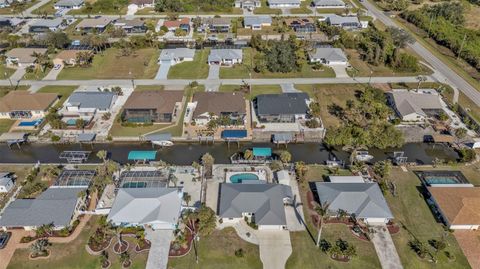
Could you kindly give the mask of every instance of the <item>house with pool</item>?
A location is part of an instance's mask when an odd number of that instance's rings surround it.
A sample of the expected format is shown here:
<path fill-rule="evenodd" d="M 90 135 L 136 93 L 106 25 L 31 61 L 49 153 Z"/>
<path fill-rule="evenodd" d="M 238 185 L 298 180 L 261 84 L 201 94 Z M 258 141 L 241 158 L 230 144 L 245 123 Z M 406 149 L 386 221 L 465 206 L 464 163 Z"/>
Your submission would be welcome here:
<path fill-rule="evenodd" d="M 293 198 L 292 191 L 289 186 L 278 184 L 271 184 L 257 180 L 245 180 L 238 183 L 221 183 L 220 187 L 217 210 L 218 215 L 224 223 L 236 223 L 244 220 L 258 225 L 258 230 L 283 230 L 288 228 L 286 218 L 285 207 L 290 204 Z"/>
<path fill-rule="evenodd" d="M 58 95 L 54 93 L 31 93 L 27 91 L 11 91 L 0 99 L 0 119 L 28 119 L 33 121 L 25 124 L 25 126 L 35 125 L 38 121 L 34 121 L 44 118 L 47 113 L 49 108 L 55 104 L 58 100 Z"/>
<path fill-rule="evenodd" d="M 246 101 L 242 93 L 234 92 L 199 92 L 194 94 L 192 102 L 194 105 L 193 110 L 192 121 L 197 125 L 207 125 L 212 120 L 218 120 L 221 126 L 244 126 L 246 121 Z"/>
<path fill-rule="evenodd" d="M 83 119 L 87 123 L 91 122 L 97 114 L 102 114 L 109 113 L 117 98 L 116 94 L 110 91 L 88 90 L 74 91 L 64 104 L 64 105 L 60 113 L 63 117 L 62 120 L 67 123 L 68 126 L 75 126 L 77 119 Z"/>

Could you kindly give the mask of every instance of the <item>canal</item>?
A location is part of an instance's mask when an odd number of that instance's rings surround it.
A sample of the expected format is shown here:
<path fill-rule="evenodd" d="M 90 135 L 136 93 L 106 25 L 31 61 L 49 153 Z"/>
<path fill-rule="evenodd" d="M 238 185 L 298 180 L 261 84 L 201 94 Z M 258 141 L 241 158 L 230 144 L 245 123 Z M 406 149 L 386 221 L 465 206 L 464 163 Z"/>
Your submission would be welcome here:
<path fill-rule="evenodd" d="M 92 151 L 88 163 L 97 163 L 101 161 L 94 155 L 100 150 L 105 150 L 109 152 L 110 158 L 120 163 L 127 163 L 127 157 L 129 152 L 133 150 L 152 150 L 151 144 L 143 143 L 101 143 L 92 145 L 70 144 L 30 144 L 22 145 L 21 149 L 14 147 L 10 148 L 6 145 L 0 145 L 0 163 L 35 163 L 39 161 L 42 163 L 61 163 L 65 161 L 59 159 L 59 155 L 62 151 L 71 150 L 79 150 Z M 171 147 L 158 149 L 157 160 L 162 160 L 172 164 L 182 165 L 186 165 L 190 164 L 194 161 L 199 161 L 202 155 L 208 152 L 215 158 L 215 163 L 230 163 L 230 156 L 235 153 L 253 147 L 271 147 L 273 151 L 284 149 L 284 147 L 276 148 L 272 143 L 241 143 L 239 148 L 233 142 L 228 148 L 226 143 L 219 142 L 212 145 L 201 145 L 197 143 L 178 143 Z M 401 149 L 388 149 L 384 150 L 376 149 L 370 149 L 369 153 L 374 156 L 373 161 L 377 161 L 387 159 L 392 157 L 394 151 L 403 151 L 408 158 L 407 162 L 415 162 L 418 164 L 431 164 L 435 158 L 441 159 L 446 161 L 458 159 L 458 155 L 453 149 L 446 146 L 418 143 L 405 144 Z M 328 150 L 323 144 L 315 143 L 306 143 L 304 144 L 290 144 L 287 149 L 292 155 L 292 161 L 303 161 L 308 164 L 323 164 L 334 156 L 338 159 L 348 162 L 349 157 L 349 153 L 338 149 Z"/>

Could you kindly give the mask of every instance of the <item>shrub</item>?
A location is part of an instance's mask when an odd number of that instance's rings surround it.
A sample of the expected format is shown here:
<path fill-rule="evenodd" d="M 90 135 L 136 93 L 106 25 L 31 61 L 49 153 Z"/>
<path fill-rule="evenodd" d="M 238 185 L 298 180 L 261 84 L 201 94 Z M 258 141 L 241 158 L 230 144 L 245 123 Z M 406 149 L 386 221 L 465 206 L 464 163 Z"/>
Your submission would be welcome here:
<path fill-rule="evenodd" d="M 57 135 L 53 135 L 51 138 L 52 143 L 53 142 L 57 142 L 61 140 L 61 137 Z"/>
<path fill-rule="evenodd" d="M 235 251 L 235 256 L 240 258 L 243 257 L 244 257 L 244 250 L 241 248 L 237 249 Z"/>
<path fill-rule="evenodd" d="M 308 128 L 312 128 L 312 129 L 320 127 L 320 126 L 319 122 L 315 119 L 311 119 L 305 122 L 305 123 Z"/>
<path fill-rule="evenodd" d="M 474 149 L 464 148 L 463 148 L 459 150 L 460 158 L 461 158 L 460 161 L 463 162 L 470 162 L 476 159 L 476 153 Z"/>

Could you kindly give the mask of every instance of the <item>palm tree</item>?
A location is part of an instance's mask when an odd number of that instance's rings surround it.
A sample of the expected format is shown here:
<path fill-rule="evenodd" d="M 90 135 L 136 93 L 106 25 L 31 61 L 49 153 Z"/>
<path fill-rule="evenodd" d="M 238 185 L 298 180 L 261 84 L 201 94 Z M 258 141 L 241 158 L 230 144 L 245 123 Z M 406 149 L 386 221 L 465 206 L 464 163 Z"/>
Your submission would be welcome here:
<path fill-rule="evenodd" d="M 253 158 L 253 154 L 252 150 L 247 149 L 246 151 L 245 149 L 244 155 L 245 156 L 243 156 L 245 160 L 252 160 Z"/>
<path fill-rule="evenodd" d="M 284 163 L 288 163 L 290 162 L 292 157 L 290 153 L 287 151 L 285 150 L 281 152 L 280 156 L 280 160 Z"/>
<path fill-rule="evenodd" d="M 207 152 L 207 153 L 204 154 L 201 159 L 202 161 L 203 166 L 205 167 L 206 172 L 205 174 L 210 177 L 212 174 L 212 168 L 214 163 L 214 159 L 212 155 Z"/>
<path fill-rule="evenodd" d="M 183 199 L 185 202 L 188 208 L 189 205 L 189 201 L 190 202 L 192 197 L 191 196 L 191 195 L 186 192 L 184 192 L 183 195 Z"/>
<path fill-rule="evenodd" d="M 198 162 L 194 161 L 191 166 L 198 171 L 199 175 L 201 171 L 200 172 L 201 166 Z"/>
<path fill-rule="evenodd" d="M 98 151 L 96 155 L 97 157 L 98 158 L 102 160 L 104 164 L 106 163 L 108 152 L 105 150 L 102 150 Z"/>
<path fill-rule="evenodd" d="M 319 247 L 321 238 L 321 234 L 323 229 L 323 221 L 327 218 L 329 217 L 329 208 L 330 204 L 329 203 L 325 203 L 321 204 L 320 202 L 315 208 L 315 210 L 319 217 L 319 219 L 317 223 L 318 234 L 317 239 L 316 246 Z"/>
<path fill-rule="evenodd" d="M 47 52 L 43 53 L 41 53 L 33 52 L 32 57 L 34 57 L 34 63 L 41 68 L 42 73 L 45 72 L 45 69 L 50 67 L 53 65 L 52 62 L 51 62 Z"/>
<path fill-rule="evenodd" d="M 417 88 L 417 92 L 419 90 L 421 83 L 426 81 L 427 79 L 427 77 L 423 75 L 418 75 L 416 79 L 418 80 Z"/>
<path fill-rule="evenodd" d="M 47 254 L 49 243 L 48 239 L 40 239 L 36 241 L 30 246 L 31 255 L 34 256 L 38 256 Z"/>

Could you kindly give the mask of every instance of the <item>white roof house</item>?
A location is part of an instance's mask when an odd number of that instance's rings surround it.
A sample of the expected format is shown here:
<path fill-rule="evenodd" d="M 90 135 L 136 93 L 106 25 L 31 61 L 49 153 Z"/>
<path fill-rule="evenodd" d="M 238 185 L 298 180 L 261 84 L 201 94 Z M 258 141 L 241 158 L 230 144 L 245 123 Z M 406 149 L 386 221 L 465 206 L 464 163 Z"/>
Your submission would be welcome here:
<path fill-rule="evenodd" d="M 0 193 L 6 193 L 8 192 L 13 188 L 14 184 L 12 176 L 12 173 L 6 172 L 0 172 Z"/>
<path fill-rule="evenodd" d="M 362 28 L 362 26 L 357 16 L 342 16 L 334 14 L 328 16 L 325 20 L 328 24 L 332 26 L 341 27 L 345 29 L 353 29 Z"/>
<path fill-rule="evenodd" d="M 172 49 L 163 49 L 159 57 L 159 62 L 160 64 L 165 63 L 169 63 L 174 64 L 179 63 L 185 61 L 193 61 L 195 53 L 195 49 L 183 48 L 176 48 Z"/>
<path fill-rule="evenodd" d="M 80 9 L 84 4 L 84 0 L 60 0 L 54 4 L 54 8 L 57 9 Z"/>
<path fill-rule="evenodd" d="M 316 0 L 314 1 L 313 2 L 315 7 L 318 8 L 345 8 L 346 6 L 345 2 L 344 2 L 341 0 Z"/>
<path fill-rule="evenodd" d="M 268 5 L 272 8 L 295 8 L 300 7 L 300 0 L 268 0 Z"/>
<path fill-rule="evenodd" d="M 263 26 L 271 26 L 272 22 L 272 18 L 270 16 L 266 15 L 264 16 L 245 16 L 244 19 L 244 26 L 245 28 L 249 28 L 253 30 L 258 30 L 262 29 Z"/>
<path fill-rule="evenodd" d="M 440 95 L 434 90 L 411 91 L 400 89 L 402 90 L 393 90 L 387 94 L 390 103 L 400 118 L 404 121 L 422 121 L 426 119 L 429 115 L 435 115 L 444 110 L 440 101 Z"/>
<path fill-rule="evenodd" d="M 335 48 L 325 47 L 323 48 L 317 48 L 312 52 L 309 53 L 310 62 L 317 62 L 328 65 L 347 65 L 348 63 L 348 59 L 344 52 L 339 48 Z"/>
<path fill-rule="evenodd" d="M 208 57 L 208 63 L 211 64 L 219 64 L 230 65 L 238 63 L 241 63 L 243 58 L 243 51 L 240 49 L 212 49 L 209 56 Z"/>
<path fill-rule="evenodd" d="M 154 230 L 161 229 L 175 229 L 178 222 L 181 210 L 181 205 L 183 193 L 175 188 L 120 188 L 107 219 L 117 226 L 133 226 L 146 225 L 151 226 Z"/>

